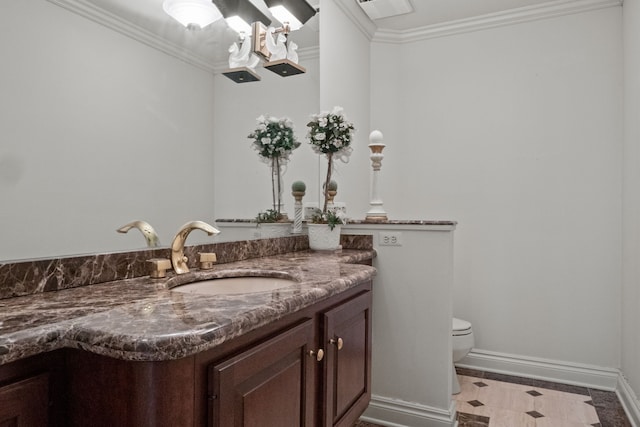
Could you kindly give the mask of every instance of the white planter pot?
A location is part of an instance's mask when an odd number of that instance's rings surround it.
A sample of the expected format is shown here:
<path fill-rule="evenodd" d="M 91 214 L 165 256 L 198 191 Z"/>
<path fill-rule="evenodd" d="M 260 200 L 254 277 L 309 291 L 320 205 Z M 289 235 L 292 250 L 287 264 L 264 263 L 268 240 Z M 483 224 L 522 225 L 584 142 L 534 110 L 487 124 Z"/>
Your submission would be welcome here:
<path fill-rule="evenodd" d="M 335 250 L 340 248 L 340 239 L 341 225 L 336 225 L 332 231 L 327 224 L 307 224 L 310 249 L 319 251 L 324 250 L 326 251 L 331 250 Z"/>
<path fill-rule="evenodd" d="M 274 238 L 290 236 L 292 229 L 292 223 L 287 222 L 285 223 L 261 223 L 257 226 L 257 230 L 256 237 L 261 238 Z"/>

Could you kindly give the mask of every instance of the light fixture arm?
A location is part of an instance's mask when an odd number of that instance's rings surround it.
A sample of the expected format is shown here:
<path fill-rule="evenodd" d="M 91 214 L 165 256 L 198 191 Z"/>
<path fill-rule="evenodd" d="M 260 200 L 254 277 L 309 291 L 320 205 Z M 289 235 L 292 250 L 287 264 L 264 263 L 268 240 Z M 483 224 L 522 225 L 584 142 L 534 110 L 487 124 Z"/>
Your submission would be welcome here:
<path fill-rule="evenodd" d="M 283 33 L 287 38 L 291 31 L 289 24 L 290 23 L 285 22 L 282 27 L 276 28 L 275 27 L 273 33 L 277 34 L 279 33 Z"/>

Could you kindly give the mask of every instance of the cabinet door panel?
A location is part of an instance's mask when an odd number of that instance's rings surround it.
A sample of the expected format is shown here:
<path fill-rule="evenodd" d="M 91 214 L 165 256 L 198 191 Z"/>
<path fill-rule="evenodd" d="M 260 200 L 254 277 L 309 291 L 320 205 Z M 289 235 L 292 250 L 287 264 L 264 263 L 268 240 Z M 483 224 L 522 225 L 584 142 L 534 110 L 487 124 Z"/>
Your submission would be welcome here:
<path fill-rule="evenodd" d="M 343 426 L 352 426 L 369 403 L 371 395 L 370 381 L 371 343 L 371 318 L 370 314 L 371 302 L 371 293 L 367 292 L 325 313 L 324 320 L 324 345 L 327 349 L 325 377 L 325 415 L 324 427 Z"/>
<path fill-rule="evenodd" d="M 0 426 L 5 427 L 40 427 L 48 425 L 48 394 L 49 374 L 43 374 L 0 387 Z"/>
<path fill-rule="evenodd" d="M 336 415 L 340 416 L 361 396 L 367 392 L 367 362 L 367 354 L 366 337 L 367 319 L 362 311 L 348 322 L 342 323 L 339 328 L 334 329 L 334 334 L 338 337 L 342 338 L 344 343 L 342 349 L 336 352 L 336 356 L 333 361 L 336 375 L 336 392 L 334 397 L 335 403 Z"/>
<path fill-rule="evenodd" d="M 210 379 L 213 383 L 214 392 L 211 418 L 215 427 L 254 427 L 313 426 L 313 391 L 314 387 L 313 360 L 308 354 L 312 347 L 314 334 L 313 321 L 307 320 L 302 323 L 228 360 L 210 367 Z"/>

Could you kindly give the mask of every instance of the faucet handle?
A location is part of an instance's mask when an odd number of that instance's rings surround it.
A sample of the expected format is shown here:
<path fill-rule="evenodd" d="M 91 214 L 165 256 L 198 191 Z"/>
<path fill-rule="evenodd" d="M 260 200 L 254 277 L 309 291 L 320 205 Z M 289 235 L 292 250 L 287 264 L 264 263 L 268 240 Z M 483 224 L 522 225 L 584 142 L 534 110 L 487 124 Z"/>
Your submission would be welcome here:
<path fill-rule="evenodd" d="M 217 257 L 215 253 L 199 253 L 199 255 L 200 269 L 205 270 L 212 269 L 214 265 L 214 264 L 217 260 Z"/>
<path fill-rule="evenodd" d="M 155 278 L 164 278 L 166 275 L 166 270 L 173 268 L 171 262 L 169 259 L 161 258 L 154 258 L 148 260 L 149 266 L 150 277 Z"/>

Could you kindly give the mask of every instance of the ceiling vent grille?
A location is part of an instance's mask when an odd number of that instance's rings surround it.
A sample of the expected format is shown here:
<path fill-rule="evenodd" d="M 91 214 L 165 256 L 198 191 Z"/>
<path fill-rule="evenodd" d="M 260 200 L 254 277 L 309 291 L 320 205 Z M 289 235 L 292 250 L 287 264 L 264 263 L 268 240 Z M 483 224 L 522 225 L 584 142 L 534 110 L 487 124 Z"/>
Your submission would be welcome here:
<path fill-rule="evenodd" d="M 369 18 L 373 20 L 396 16 L 413 12 L 413 8 L 409 0 L 356 0 L 360 6 L 369 17 Z"/>

